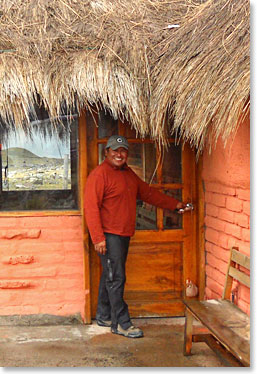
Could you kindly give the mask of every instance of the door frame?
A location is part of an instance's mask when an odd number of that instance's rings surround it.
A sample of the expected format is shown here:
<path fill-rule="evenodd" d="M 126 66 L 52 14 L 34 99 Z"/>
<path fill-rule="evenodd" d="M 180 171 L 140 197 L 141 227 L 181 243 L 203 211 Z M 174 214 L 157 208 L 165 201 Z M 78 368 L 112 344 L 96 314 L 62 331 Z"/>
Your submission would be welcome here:
<path fill-rule="evenodd" d="M 84 322 L 87 324 L 91 323 L 91 297 L 90 290 L 91 286 L 90 281 L 90 261 L 89 240 L 89 236 L 84 213 L 84 190 L 88 172 L 87 161 L 87 132 L 86 113 L 84 110 L 79 117 L 79 197 L 82 222 L 84 252 L 83 260 L 84 278 L 84 285 L 85 299 L 84 312 L 85 317 Z M 205 246 L 204 223 L 204 188 L 202 178 L 202 170 L 203 166 L 202 157 L 201 155 L 197 158 L 195 155 L 196 171 L 195 175 L 196 191 L 196 204 L 195 208 L 196 212 L 196 238 L 195 242 L 197 247 L 196 254 L 196 269 L 199 292 L 198 296 L 199 300 L 204 300 L 205 280 Z"/>

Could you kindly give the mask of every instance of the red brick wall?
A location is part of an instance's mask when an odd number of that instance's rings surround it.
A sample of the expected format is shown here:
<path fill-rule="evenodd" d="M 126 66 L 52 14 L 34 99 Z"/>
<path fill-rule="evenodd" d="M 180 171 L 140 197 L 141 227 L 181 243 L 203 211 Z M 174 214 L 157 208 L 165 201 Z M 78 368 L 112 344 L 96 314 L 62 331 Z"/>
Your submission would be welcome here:
<path fill-rule="evenodd" d="M 49 314 L 65 316 L 79 313 L 84 319 L 84 303 L 83 264 L 83 244 L 82 239 L 81 216 L 45 216 L 43 217 L 0 217 L 0 315 L 29 314 Z"/>
<path fill-rule="evenodd" d="M 205 235 L 206 242 L 205 246 L 206 256 L 206 298 L 217 298 L 221 297 L 224 286 L 226 272 L 229 253 L 229 248 L 233 245 L 237 245 L 240 251 L 250 256 L 250 124 L 248 118 L 239 128 L 234 140 L 229 142 L 225 147 L 220 139 L 216 147 L 210 155 L 206 149 L 203 158 L 203 178 L 205 190 L 205 224 L 206 228 Z M 234 283 L 235 301 L 239 307 L 249 314 L 250 312 L 250 291 L 245 286 Z"/>

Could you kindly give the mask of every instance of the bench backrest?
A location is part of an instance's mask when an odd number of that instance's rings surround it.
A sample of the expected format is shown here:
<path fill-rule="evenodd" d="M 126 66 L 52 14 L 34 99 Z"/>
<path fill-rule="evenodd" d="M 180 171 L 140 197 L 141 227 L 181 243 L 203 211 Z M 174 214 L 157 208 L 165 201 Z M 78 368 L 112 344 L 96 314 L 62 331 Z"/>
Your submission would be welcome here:
<path fill-rule="evenodd" d="M 250 275 L 246 274 L 241 268 L 242 267 L 248 270 L 250 270 L 250 257 L 247 256 L 239 252 L 237 247 L 232 247 L 230 251 L 230 257 L 228 265 L 224 290 L 223 292 L 222 299 L 230 299 L 230 296 L 232 287 L 233 279 L 235 279 L 246 286 L 250 288 Z"/>

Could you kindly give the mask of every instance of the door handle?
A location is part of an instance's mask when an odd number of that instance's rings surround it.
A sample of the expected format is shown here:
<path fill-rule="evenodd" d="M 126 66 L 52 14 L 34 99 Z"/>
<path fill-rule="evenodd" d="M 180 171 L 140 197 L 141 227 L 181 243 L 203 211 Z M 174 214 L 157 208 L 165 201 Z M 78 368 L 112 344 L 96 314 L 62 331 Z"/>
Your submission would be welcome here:
<path fill-rule="evenodd" d="M 189 211 L 193 211 L 194 209 L 194 205 L 191 203 L 187 203 L 185 207 L 180 209 L 179 210 L 180 213 L 183 213 Z"/>

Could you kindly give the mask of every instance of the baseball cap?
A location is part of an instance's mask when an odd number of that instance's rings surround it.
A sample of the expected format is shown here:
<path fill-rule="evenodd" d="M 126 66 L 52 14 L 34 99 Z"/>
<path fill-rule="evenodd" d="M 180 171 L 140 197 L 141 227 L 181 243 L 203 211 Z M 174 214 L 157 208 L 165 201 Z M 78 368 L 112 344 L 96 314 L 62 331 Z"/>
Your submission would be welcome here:
<path fill-rule="evenodd" d="M 124 136 L 116 135 L 114 135 L 110 137 L 107 142 L 106 149 L 110 147 L 111 149 L 115 150 L 119 148 L 120 147 L 122 147 L 128 150 L 129 148 L 129 144 L 127 140 Z"/>

